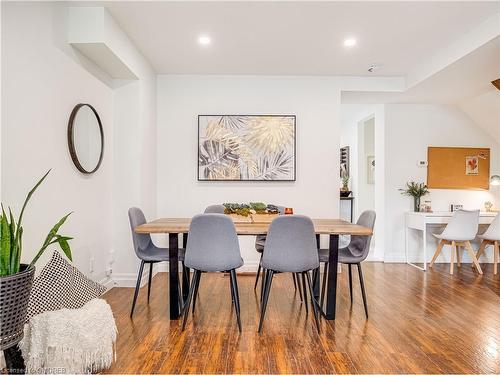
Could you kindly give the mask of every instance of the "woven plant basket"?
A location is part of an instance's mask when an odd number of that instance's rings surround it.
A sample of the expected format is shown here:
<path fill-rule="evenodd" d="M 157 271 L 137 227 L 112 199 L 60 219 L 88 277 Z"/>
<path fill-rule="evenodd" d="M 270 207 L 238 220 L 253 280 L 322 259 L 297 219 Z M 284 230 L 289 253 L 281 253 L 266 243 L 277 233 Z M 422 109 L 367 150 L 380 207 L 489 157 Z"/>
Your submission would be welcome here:
<path fill-rule="evenodd" d="M 27 269 L 28 265 L 21 263 L 20 272 L 12 275 L 4 276 L 0 277 L 0 325 L 1 329 L 0 336 L 0 350 L 5 350 L 17 344 L 23 337 L 23 333 L 29 299 L 34 277 L 35 268 Z"/>

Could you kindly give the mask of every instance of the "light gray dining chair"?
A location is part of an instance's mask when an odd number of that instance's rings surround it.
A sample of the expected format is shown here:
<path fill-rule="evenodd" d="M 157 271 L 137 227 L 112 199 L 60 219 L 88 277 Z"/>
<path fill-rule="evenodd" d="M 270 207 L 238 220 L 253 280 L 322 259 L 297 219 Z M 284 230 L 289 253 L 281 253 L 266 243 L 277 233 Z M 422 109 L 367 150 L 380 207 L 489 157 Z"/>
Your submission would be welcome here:
<path fill-rule="evenodd" d="M 262 257 L 267 236 L 264 234 L 262 235 L 258 235 L 256 236 L 255 247 L 256 250 L 260 255 L 259 263 L 254 286 L 254 291 L 257 287 L 258 283 L 261 273 L 261 269 L 262 269 L 261 265 Z M 280 215 L 284 215 L 285 210 L 285 206 L 277 206 L 278 208 L 278 214 Z M 295 274 L 292 274 L 295 288 L 296 290 L 296 281 Z M 261 289 L 261 296 L 263 289 L 264 285 L 262 282 Z"/>
<path fill-rule="evenodd" d="M 485 250 L 487 246 L 493 246 L 493 252 L 494 274 L 497 274 L 498 265 L 500 256 L 500 214 L 497 214 L 492 222 L 487 229 L 483 234 L 478 236 L 482 241 L 477 253 L 476 254 L 476 258 L 479 262 L 480 257 Z"/>
<path fill-rule="evenodd" d="M 241 256 L 238 239 L 235 227 L 231 218 L 225 215 L 211 213 L 194 216 L 191 222 L 188 237 L 185 256 L 185 262 L 186 267 L 193 269 L 194 273 L 185 307 L 183 310 L 183 319 L 182 330 L 184 330 L 189 312 L 190 304 L 196 291 L 200 278 L 202 272 L 230 272 L 230 282 L 231 296 L 234 303 L 237 317 L 238 328 L 241 333 L 240 307 L 239 294 L 236 273 L 236 269 L 242 266 L 244 262 Z"/>
<path fill-rule="evenodd" d="M 211 205 L 206 207 L 204 213 L 211 213 L 224 214 L 225 207 L 222 205 Z"/>
<path fill-rule="evenodd" d="M 153 242 L 149 234 L 140 234 L 135 232 L 135 228 L 140 225 L 145 224 L 146 220 L 144 214 L 140 208 L 133 207 L 128 210 L 129 221 L 131 229 L 134 249 L 136 255 L 141 261 L 134 294 L 130 317 L 134 316 L 133 315 L 141 283 L 144 265 L 149 263 L 148 292 L 148 303 L 150 298 L 153 268 L 153 264 L 164 261 L 169 261 L 169 249 L 157 247 Z M 179 249 L 179 254 L 178 258 L 182 263 L 184 260 L 184 249 Z M 183 277 L 185 277 L 185 269 L 183 265 Z"/>
<path fill-rule="evenodd" d="M 345 247 L 339 249 L 338 262 L 342 264 L 348 264 L 350 300 L 352 306 L 353 300 L 352 273 L 352 266 L 354 263 L 357 267 L 366 318 L 368 318 L 368 313 L 367 302 L 361 263 L 365 260 L 369 253 L 371 240 L 372 236 L 361 236 L 351 235 L 349 244 Z M 323 306 L 326 286 L 329 256 L 329 249 L 320 249 L 319 254 L 320 262 L 324 264 L 324 270 L 321 291 L 320 305 Z M 369 228 L 373 231 L 374 225 L 375 225 L 376 215 L 375 211 L 369 210 L 363 212 L 358 219 L 357 224 Z"/>
<path fill-rule="evenodd" d="M 457 264 L 460 268 L 460 247 L 462 246 L 466 248 L 471 259 L 476 267 L 479 274 L 483 273 L 478 261 L 474 253 L 470 241 L 474 240 L 477 234 L 479 225 L 479 210 L 474 210 L 470 211 L 466 210 L 459 210 L 454 212 L 450 221 L 441 234 L 432 234 L 439 239 L 439 243 L 435 253 L 429 265 L 431 269 L 445 245 L 451 245 L 450 274 L 454 274 L 455 253 L 456 255 Z"/>
<path fill-rule="evenodd" d="M 312 220 L 306 216 L 300 215 L 286 215 L 278 217 L 271 222 L 265 244 L 262 260 L 262 266 L 265 272 L 263 280 L 265 284 L 258 332 L 261 332 L 274 274 L 278 272 L 288 272 L 296 274 L 302 274 L 306 279 L 308 284 L 317 330 L 320 332 L 318 305 L 314 297 L 311 279 L 309 272 L 318 268 L 319 266 L 318 252 L 314 227 Z M 304 301 L 307 301 L 307 294 L 304 292 Z"/>

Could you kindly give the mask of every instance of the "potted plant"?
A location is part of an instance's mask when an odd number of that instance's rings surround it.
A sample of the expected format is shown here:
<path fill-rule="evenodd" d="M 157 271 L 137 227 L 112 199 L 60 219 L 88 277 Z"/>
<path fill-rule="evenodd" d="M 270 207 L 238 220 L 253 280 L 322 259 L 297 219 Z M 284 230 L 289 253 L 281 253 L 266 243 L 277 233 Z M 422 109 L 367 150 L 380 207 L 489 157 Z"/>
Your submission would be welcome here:
<path fill-rule="evenodd" d="M 429 193 L 427 186 L 423 183 L 419 183 L 412 181 L 406 183 L 406 188 L 398 190 L 404 195 L 413 197 L 414 201 L 414 211 L 419 213 L 420 209 L 420 204 L 421 198 Z"/>
<path fill-rule="evenodd" d="M 2 204 L 0 219 L 0 293 L 2 297 L 2 302 L 0 306 L 0 326 L 2 327 L 0 335 L 0 350 L 6 350 L 17 344 L 22 338 L 28 303 L 35 270 L 35 263 L 48 247 L 57 243 L 66 256 L 71 260 L 72 258 L 69 242 L 72 238 L 58 234 L 60 227 L 64 224 L 71 212 L 60 219 L 49 232 L 33 260 L 28 264 L 21 263 L 23 230 L 22 221 L 27 204 L 36 190 L 41 184 L 50 172 L 50 169 L 36 184 L 27 195 L 17 221 L 9 206 L 7 214 Z"/>
<path fill-rule="evenodd" d="M 350 177 L 348 175 L 344 174 L 342 177 L 342 187 L 340 191 L 340 196 L 343 197 L 350 197 L 348 196 L 352 193 L 351 192 L 349 189 L 349 181 Z"/>

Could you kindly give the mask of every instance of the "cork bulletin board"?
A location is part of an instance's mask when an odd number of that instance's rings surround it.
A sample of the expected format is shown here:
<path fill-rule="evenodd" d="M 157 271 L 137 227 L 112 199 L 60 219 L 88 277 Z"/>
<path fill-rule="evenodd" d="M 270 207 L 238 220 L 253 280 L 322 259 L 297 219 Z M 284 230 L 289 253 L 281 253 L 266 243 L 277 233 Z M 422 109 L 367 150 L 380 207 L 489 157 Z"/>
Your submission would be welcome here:
<path fill-rule="evenodd" d="M 435 189 L 454 189 L 477 190 L 489 190 L 490 166 L 490 148 L 438 147 L 428 147 L 427 187 Z"/>

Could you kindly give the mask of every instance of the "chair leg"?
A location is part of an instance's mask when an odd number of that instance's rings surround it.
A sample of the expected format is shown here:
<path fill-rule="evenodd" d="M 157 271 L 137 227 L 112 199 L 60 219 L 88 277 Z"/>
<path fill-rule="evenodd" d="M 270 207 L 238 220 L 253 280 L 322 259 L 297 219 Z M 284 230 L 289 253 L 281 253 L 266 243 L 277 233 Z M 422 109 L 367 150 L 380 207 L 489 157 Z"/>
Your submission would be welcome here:
<path fill-rule="evenodd" d="M 306 282 L 306 278 L 304 274 L 304 273 L 301 274 L 302 278 L 303 296 L 303 301 L 305 306 L 306 312 L 307 315 L 308 313 L 308 308 L 307 297 Z"/>
<path fill-rule="evenodd" d="M 494 254 L 494 272 L 495 276 L 497 274 L 498 266 L 500 255 L 500 241 L 495 241 L 494 244 L 493 248 Z"/>
<path fill-rule="evenodd" d="M 232 294 L 236 311 L 238 327 L 240 334 L 242 330 L 240 315 L 240 308 L 239 293 L 238 289 L 236 272 L 234 269 L 230 271 L 231 283 Z"/>
<path fill-rule="evenodd" d="M 488 241 L 484 240 L 483 239 L 478 250 L 476 254 L 476 258 L 478 261 L 479 262 L 480 257 L 484 251 L 487 245 L 488 245 Z M 471 267 L 474 267 L 474 263 L 472 261 L 471 263 Z"/>
<path fill-rule="evenodd" d="M 320 304 L 321 308 L 323 308 L 324 302 L 325 293 L 327 284 L 328 262 L 324 263 L 323 276 L 321 291 L 321 295 Z"/>
<path fill-rule="evenodd" d="M 197 277 L 195 287 L 193 296 L 192 313 L 194 314 L 195 307 L 197 299 L 199 288 L 201 277 L 202 272 L 201 271 L 197 271 L 199 272 L 199 276 Z"/>
<path fill-rule="evenodd" d="M 299 292 L 300 301 L 303 302 L 302 290 L 300 281 L 300 277 L 298 273 L 297 275 L 296 273 L 294 274 L 297 281 L 297 284 Z"/>
<path fill-rule="evenodd" d="M 272 282 L 273 274 L 274 276 L 274 271 L 270 270 L 269 270 L 267 275 L 266 276 L 266 284 L 264 290 L 264 295 L 263 302 L 261 305 L 261 313 L 259 325 L 258 332 L 261 333 L 262 327 L 263 322 L 267 306 L 269 296 Z"/>
<path fill-rule="evenodd" d="M 363 277 L 361 265 L 359 262 L 357 265 L 359 278 L 360 282 L 361 289 L 363 301 L 365 312 L 366 318 L 368 318 L 368 312 L 366 296 Z"/>
<path fill-rule="evenodd" d="M 151 261 L 150 266 L 149 272 L 148 287 L 148 296 L 147 300 L 149 304 L 150 297 L 151 287 L 152 278 L 153 268 L 153 264 Z"/>
<path fill-rule="evenodd" d="M 478 261 L 476 258 L 471 245 L 470 241 L 466 241 L 465 244 L 466 247 L 470 257 L 475 265 L 479 274 L 483 274 L 482 270 Z"/>
<path fill-rule="evenodd" d="M 266 283 L 269 272 L 268 270 L 262 269 L 262 273 L 261 290 L 260 298 L 261 304 L 262 304 L 264 300 L 265 288 Z"/>
<path fill-rule="evenodd" d="M 461 259 L 460 254 L 461 248 L 458 244 L 456 247 L 456 253 L 457 267 L 461 268 Z"/>
<path fill-rule="evenodd" d="M 445 241 L 441 240 L 440 241 L 437 248 L 435 253 L 429 265 L 429 266 L 431 269 L 433 265 L 437 258 L 441 252 L 445 244 Z"/>
<path fill-rule="evenodd" d="M 256 275 L 255 283 L 254 286 L 254 290 L 256 290 L 258 283 L 261 270 L 261 264 L 263 253 L 262 253 L 260 257 L 258 268 Z"/>
<path fill-rule="evenodd" d="M 132 318 L 137 299 L 141 281 L 142 277 L 143 270 L 145 262 L 146 261 L 141 261 L 141 263 L 137 280 L 134 296 L 131 310 L 130 317 Z"/>
<path fill-rule="evenodd" d="M 452 242 L 451 247 L 450 268 L 450 274 L 453 275 L 454 271 L 455 256 L 456 250 L 456 244 L 453 240 Z"/>
<path fill-rule="evenodd" d="M 352 264 L 348 264 L 349 283 L 349 287 L 350 297 L 351 307 L 353 303 L 353 294 L 352 277 Z"/>
<path fill-rule="evenodd" d="M 320 333 L 320 329 L 318 313 L 318 307 L 314 297 L 314 292 L 310 276 L 308 272 L 305 272 L 306 277 L 309 288 L 309 291 L 314 314 L 314 317 L 318 333 Z"/>
<path fill-rule="evenodd" d="M 294 292 L 298 291 L 297 290 L 297 285 L 295 275 L 296 274 L 292 273 L 293 282 L 294 286 Z"/>
<path fill-rule="evenodd" d="M 194 274 L 189 291 L 188 298 L 187 298 L 183 313 L 182 331 L 184 331 L 189 313 L 190 304 L 193 297 L 196 284 L 201 272 L 195 269 Z"/>

